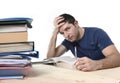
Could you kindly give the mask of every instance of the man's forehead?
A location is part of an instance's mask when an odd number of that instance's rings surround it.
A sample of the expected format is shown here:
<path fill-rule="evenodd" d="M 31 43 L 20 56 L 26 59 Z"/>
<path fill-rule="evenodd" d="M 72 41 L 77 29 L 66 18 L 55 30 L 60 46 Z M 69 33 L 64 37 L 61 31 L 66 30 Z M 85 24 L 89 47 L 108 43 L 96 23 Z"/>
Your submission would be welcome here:
<path fill-rule="evenodd" d="M 67 29 L 67 27 L 69 23 L 67 23 L 63 24 L 60 28 L 60 31 L 63 31 L 66 27 Z"/>

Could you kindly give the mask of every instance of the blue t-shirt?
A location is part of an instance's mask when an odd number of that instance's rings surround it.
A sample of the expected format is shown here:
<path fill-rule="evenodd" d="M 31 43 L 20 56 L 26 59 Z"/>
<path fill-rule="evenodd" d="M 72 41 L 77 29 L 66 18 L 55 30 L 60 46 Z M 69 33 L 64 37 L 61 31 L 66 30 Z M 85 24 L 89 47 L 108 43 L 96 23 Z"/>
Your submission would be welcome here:
<path fill-rule="evenodd" d="M 63 45 L 68 49 L 66 50 L 71 50 L 71 51 L 75 56 L 75 45 L 77 48 L 77 57 L 83 57 L 85 56 L 90 58 L 94 60 L 97 60 L 105 58 L 105 57 L 102 52 L 102 50 L 108 46 L 113 44 L 113 43 L 110 38 L 107 34 L 106 32 L 99 28 L 95 27 L 84 27 L 85 31 L 83 36 L 82 39 L 79 40 L 75 42 L 71 42 L 66 40 L 66 39 L 62 42 L 62 46 Z"/>

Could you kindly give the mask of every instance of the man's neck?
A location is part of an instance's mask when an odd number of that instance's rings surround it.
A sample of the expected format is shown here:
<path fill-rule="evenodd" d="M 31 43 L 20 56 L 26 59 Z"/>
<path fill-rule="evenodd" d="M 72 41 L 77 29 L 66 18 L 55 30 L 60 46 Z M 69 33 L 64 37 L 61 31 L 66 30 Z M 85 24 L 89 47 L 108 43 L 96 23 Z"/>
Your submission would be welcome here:
<path fill-rule="evenodd" d="M 79 27 L 79 35 L 78 40 L 82 39 L 82 38 L 84 34 L 84 28 L 83 27 Z"/>

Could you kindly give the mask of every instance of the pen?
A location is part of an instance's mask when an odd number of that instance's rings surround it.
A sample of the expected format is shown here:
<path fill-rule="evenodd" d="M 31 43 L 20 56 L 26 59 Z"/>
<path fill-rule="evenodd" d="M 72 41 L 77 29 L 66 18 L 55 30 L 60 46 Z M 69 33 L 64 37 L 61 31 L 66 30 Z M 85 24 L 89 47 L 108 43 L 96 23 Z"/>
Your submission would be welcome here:
<path fill-rule="evenodd" d="M 74 49 L 75 47 L 75 57 L 77 60 L 77 47 L 75 45 Z"/>

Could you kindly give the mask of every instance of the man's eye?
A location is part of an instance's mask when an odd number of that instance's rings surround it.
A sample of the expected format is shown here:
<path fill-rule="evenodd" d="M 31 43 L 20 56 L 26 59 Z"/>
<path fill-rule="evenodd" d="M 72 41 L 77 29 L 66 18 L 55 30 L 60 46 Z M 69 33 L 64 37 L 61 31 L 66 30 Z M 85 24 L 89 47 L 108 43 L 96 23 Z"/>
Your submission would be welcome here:
<path fill-rule="evenodd" d="M 66 28 L 66 32 L 67 31 L 71 28 Z"/>
<path fill-rule="evenodd" d="M 63 35 L 65 33 L 61 32 L 59 33 Z"/>

